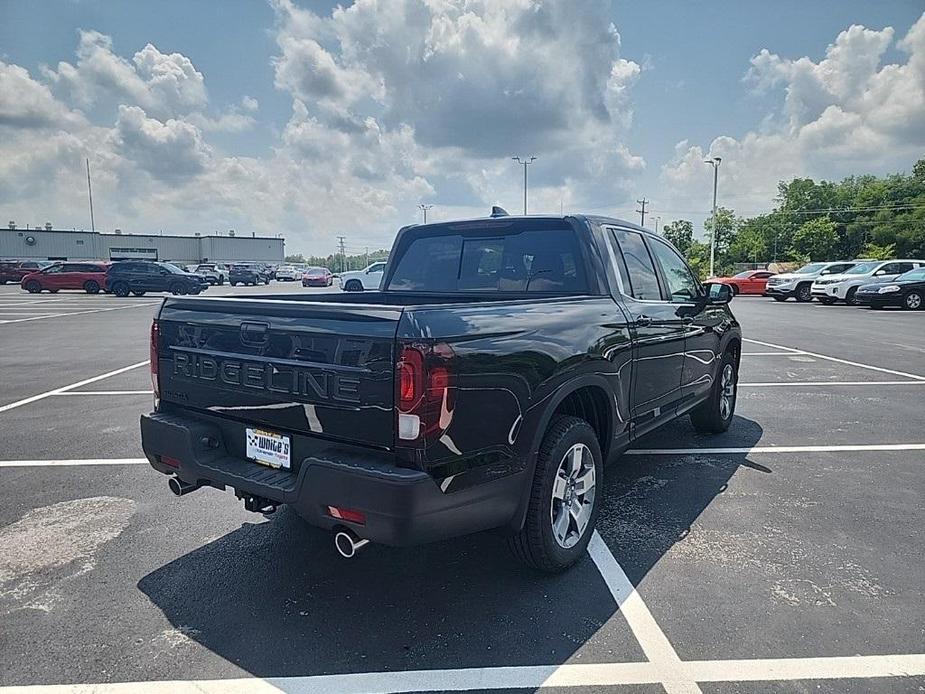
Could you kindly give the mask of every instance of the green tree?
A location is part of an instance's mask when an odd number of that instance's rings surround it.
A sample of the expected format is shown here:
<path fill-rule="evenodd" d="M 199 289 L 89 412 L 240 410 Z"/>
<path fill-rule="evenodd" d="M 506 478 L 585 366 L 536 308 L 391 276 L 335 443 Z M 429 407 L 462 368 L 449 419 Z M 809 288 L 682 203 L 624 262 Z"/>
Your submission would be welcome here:
<path fill-rule="evenodd" d="M 863 253 L 863 257 L 879 260 L 888 260 L 896 257 L 896 249 L 895 244 L 890 244 L 883 246 L 878 245 L 874 243 L 868 243 L 864 248 Z"/>
<path fill-rule="evenodd" d="M 693 240 L 693 224 L 687 220 L 676 220 L 663 227 L 663 234 L 664 238 L 674 245 L 683 256 L 687 254 Z"/>
<path fill-rule="evenodd" d="M 802 224 L 793 235 L 792 244 L 794 254 L 811 260 L 818 261 L 832 259 L 839 240 L 835 224 L 827 217 L 817 217 Z"/>

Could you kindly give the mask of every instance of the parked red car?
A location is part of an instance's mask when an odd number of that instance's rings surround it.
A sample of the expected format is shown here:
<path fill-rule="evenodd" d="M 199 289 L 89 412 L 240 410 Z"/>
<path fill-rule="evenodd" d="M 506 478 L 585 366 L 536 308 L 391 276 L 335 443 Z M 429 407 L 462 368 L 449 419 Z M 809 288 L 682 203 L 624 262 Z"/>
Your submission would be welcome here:
<path fill-rule="evenodd" d="M 20 283 L 24 276 L 35 272 L 51 265 L 51 261 L 0 261 L 0 286 L 9 282 Z"/>
<path fill-rule="evenodd" d="M 95 262 L 67 262 L 52 265 L 42 270 L 24 276 L 21 281 L 22 288 L 31 293 L 39 293 L 44 290 L 55 293 L 62 289 L 72 289 L 83 290 L 90 294 L 97 294 L 105 285 L 106 273 L 109 263 Z"/>
<path fill-rule="evenodd" d="M 316 286 L 331 286 L 333 283 L 333 275 L 330 270 L 324 267 L 313 267 L 308 269 L 303 273 L 302 280 L 303 287 Z"/>
<path fill-rule="evenodd" d="M 768 279 L 776 273 L 765 270 L 747 270 L 739 273 L 731 277 L 717 277 L 711 278 L 707 281 L 713 283 L 719 283 L 729 285 L 732 289 L 734 294 L 753 294 L 762 295 L 765 291 Z"/>

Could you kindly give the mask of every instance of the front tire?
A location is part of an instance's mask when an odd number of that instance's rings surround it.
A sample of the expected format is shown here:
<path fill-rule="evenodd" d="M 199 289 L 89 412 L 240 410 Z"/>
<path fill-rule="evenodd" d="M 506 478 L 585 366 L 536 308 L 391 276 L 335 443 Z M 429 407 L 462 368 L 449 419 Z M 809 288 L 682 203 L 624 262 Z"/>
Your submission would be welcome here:
<path fill-rule="evenodd" d="M 550 423 L 539 450 L 524 527 L 508 541 L 509 548 L 517 559 L 531 568 L 550 573 L 563 571 L 579 560 L 583 555 L 593 532 L 599 508 L 597 501 L 597 482 L 602 480 L 602 457 L 596 433 L 587 422 L 577 417 L 558 415 Z"/>
<path fill-rule="evenodd" d="M 116 296 L 120 298 L 124 298 L 128 296 L 130 292 L 130 286 L 125 282 L 116 282 L 112 287 L 112 293 Z"/>
<path fill-rule="evenodd" d="M 738 368 L 734 353 L 726 351 L 721 361 L 718 378 L 715 380 L 709 398 L 690 412 L 690 419 L 694 428 L 700 433 L 721 433 L 727 431 L 733 418 L 737 396 Z"/>
<path fill-rule="evenodd" d="M 230 282 L 230 284 L 233 288 L 234 287 L 237 285 L 237 282 L 232 282 L 234 281 Z"/>
<path fill-rule="evenodd" d="M 145 291 L 136 291 L 134 290 L 131 292 L 134 296 L 139 297 L 140 297 L 145 295 Z"/>
<path fill-rule="evenodd" d="M 858 302 L 856 296 L 857 287 L 848 290 L 846 294 L 845 301 L 846 305 L 853 306 L 857 306 Z"/>
<path fill-rule="evenodd" d="M 345 284 L 344 289 L 346 291 L 362 291 L 363 287 L 361 283 L 357 280 L 350 280 Z"/>
<path fill-rule="evenodd" d="M 902 306 L 904 310 L 921 310 L 923 307 L 923 297 L 922 292 L 914 290 L 907 293 L 904 298 Z"/>
<path fill-rule="evenodd" d="M 776 296 L 776 295 L 772 298 L 776 301 L 781 302 L 785 302 L 787 297 L 783 296 Z"/>
<path fill-rule="evenodd" d="M 42 289 L 39 281 L 34 281 L 27 282 L 24 288 L 30 293 L 35 294 L 41 293 Z"/>
<path fill-rule="evenodd" d="M 829 306 L 833 305 L 835 303 L 835 299 L 834 299 L 830 297 L 819 297 L 818 299 L 820 303 L 824 305 Z"/>

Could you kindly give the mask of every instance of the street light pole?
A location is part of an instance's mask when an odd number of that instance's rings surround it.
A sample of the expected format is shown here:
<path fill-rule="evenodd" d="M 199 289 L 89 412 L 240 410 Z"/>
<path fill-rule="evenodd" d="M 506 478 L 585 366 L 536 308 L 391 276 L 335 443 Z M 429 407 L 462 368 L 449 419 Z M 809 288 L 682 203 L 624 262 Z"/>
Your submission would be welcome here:
<path fill-rule="evenodd" d="M 518 156 L 514 156 L 512 159 L 523 166 L 524 178 L 524 191 L 523 214 L 527 216 L 527 184 L 528 180 L 527 175 L 527 167 L 536 160 L 537 156 L 531 156 L 526 159 L 522 159 Z"/>
<path fill-rule="evenodd" d="M 424 204 L 422 203 L 417 206 L 422 210 L 423 216 L 423 224 L 427 225 L 427 211 L 434 206 L 431 204 Z"/>
<path fill-rule="evenodd" d="M 722 160 L 719 156 L 711 158 L 703 162 L 712 166 L 714 175 L 713 179 L 713 194 L 712 219 L 710 245 L 710 254 L 709 273 L 710 277 L 714 277 L 714 265 L 716 240 L 717 206 L 717 197 L 718 169 Z"/>

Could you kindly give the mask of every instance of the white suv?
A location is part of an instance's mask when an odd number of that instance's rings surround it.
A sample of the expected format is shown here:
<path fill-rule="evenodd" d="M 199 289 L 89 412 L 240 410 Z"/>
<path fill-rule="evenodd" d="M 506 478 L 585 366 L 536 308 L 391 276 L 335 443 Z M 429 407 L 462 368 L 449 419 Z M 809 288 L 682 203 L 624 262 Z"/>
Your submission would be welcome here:
<path fill-rule="evenodd" d="M 783 301 L 792 296 L 799 302 L 807 302 L 812 301 L 811 289 L 814 280 L 842 274 L 857 264 L 857 261 L 835 261 L 810 263 L 792 272 L 774 275 L 768 279 L 764 295 L 773 297 L 778 301 Z"/>
<path fill-rule="evenodd" d="M 383 276 L 383 272 L 387 262 L 377 262 L 370 265 L 363 270 L 340 273 L 341 287 L 344 291 L 360 291 L 374 289 L 378 289 Z"/>
<path fill-rule="evenodd" d="M 925 260 L 915 259 L 901 259 L 897 260 L 864 261 L 859 262 L 852 268 L 839 275 L 825 277 L 821 277 L 813 282 L 811 295 L 827 306 L 841 300 L 850 305 L 856 305 L 855 293 L 862 284 L 866 284 L 873 280 L 888 280 L 893 279 L 900 274 L 919 267 L 925 267 Z"/>

